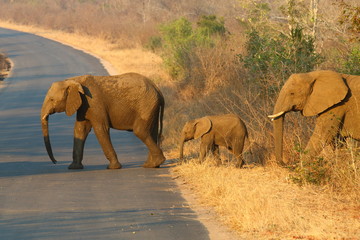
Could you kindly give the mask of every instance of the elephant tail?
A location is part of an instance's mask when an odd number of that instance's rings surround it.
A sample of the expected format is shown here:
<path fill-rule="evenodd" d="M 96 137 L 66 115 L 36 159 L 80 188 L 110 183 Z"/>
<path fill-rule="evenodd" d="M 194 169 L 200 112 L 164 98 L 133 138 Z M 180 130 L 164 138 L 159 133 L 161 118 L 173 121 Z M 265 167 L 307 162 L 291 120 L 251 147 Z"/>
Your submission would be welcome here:
<path fill-rule="evenodd" d="M 244 147 L 244 152 L 246 151 L 250 153 L 251 154 L 252 154 L 252 150 L 251 147 L 252 143 L 249 138 L 249 134 L 246 127 L 245 125 L 245 133 L 244 146 L 246 141 L 247 142 L 246 146 L 247 145 L 245 149 Z"/>
<path fill-rule="evenodd" d="M 163 123 L 164 110 L 165 106 L 165 101 L 163 96 L 160 91 L 160 97 L 161 95 L 160 100 L 161 101 L 160 103 L 159 120 L 159 125 L 158 125 L 159 127 L 157 139 L 158 146 L 162 145 L 161 144 L 162 139 Z"/>

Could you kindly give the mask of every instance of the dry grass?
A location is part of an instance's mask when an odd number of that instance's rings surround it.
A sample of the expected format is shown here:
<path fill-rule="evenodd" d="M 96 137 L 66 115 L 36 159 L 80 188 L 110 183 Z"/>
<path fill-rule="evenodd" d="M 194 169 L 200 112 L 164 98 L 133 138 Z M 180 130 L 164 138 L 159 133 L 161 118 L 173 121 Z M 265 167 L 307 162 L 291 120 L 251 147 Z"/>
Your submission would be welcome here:
<path fill-rule="evenodd" d="M 185 185 L 197 194 L 199 203 L 214 209 L 218 214 L 220 220 L 233 227 L 246 239 L 360 239 L 360 210 L 358 202 L 354 196 L 358 196 L 359 177 L 356 171 L 359 167 L 355 165 L 355 177 L 351 169 L 352 163 L 360 164 L 357 158 L 347 157 L 345 161 L 338 157 L 332 168 L 335 177 L 333 183 L 338 183 L 321 187 L 305 185 L 301 187 L 292 183 L 289 171 L 272 165 L 272 142 L 271 123 L 266 117 L 273 105 L 274 97 L 263 93 L 258 90 L 244 85 L 242 79 L 237 79 L 230 88 L 223 88 L 218 93 L 213 89 L 228 84 L 221 82 L 234 77 L 222 75 L 218 78 L 215 67 L 219 64 L 219 70 L 223 70 L 224 66 L 215 61 L 212 66 L 210 60 L 204 52 L 202 62 L 204 69 L 212 69 L 207 79 L 221 79 L 215 85 L 208 87 L 211 91 L 201 98 L 189 100 L 185 98 L 186 94 L 167 81 L 160 82 L 167 102 L 165 117 L 164 142 L 167 158 L 177 160 L 178 156 L 177 143 L 178 133 L 186 120 L 210 114 L 234 112 L 240 115 L 248 126 L 252 154 L 248 154 L 247 162 L 268 162 L 267 167 L 259 166 L 237 169 L 228 164 L 217 168 L 211 164 L 211 160 L 204 164 L 197 164 L 198 142 L 188 142 L 185 147 L 185 155 L 192 159 L 189 163 L 180 164 L 173 169 L 173 174 L 181 178 Z M 158 56 L 139 48 L 119 49 L 118 44 L 101 39 L 25 26 L 20 26 L 7 22 L 0 22 L 0 26 L 33 33 L 83 49 L 104 59 L 112 64 L 118 73 L 136 71 L 159 81 L 168 77 L 161 67 L 161 60 Z M 293 160 L 299 157 L 294 150 L 295 143 L 303 144 L 311 132 L 309 123 L 295 115 L 287 115 L 285 156 Z M 226 153 L 222 153 L 225 160 L 230 156 Z"/>
<path fill-rule="evenodd" d="M 313 186 L 305 186 L 301 188 L 288 181 L 289 171 L 275 167 L 255 167 L 247 169 L 239 169 L 232 167 L 215 167 L 210 163 L 200 164 L 192 161 L 178 166 L 173 170 L 174 174 L 180 176 L 185 186 L 189 187 L 197 194 L 199 203 L 205 206 L 213 208 L 219 215 L 221 220 L 235 229 L 246 239 L 357 239 L 360 235 L 360 208 L 343 201 L 336 200 L 330 195 Z"/>

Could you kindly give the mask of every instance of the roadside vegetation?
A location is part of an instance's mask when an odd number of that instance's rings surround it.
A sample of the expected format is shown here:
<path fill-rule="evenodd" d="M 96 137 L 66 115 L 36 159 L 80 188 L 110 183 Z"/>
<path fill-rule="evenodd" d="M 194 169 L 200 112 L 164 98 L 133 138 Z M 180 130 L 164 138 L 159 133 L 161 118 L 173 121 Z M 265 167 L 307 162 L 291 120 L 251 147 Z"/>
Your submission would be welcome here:
<path fill-rule="evenodd" d="M 2 53 L 0 53 L 0 81 L 4 80 L 9 73 L 11 65 L 10 66 L 10 62 L 6 55 Z"/>
<path fill-rule="evenodd" d="M 318 69 L 328 69 L 350 74 L 360 74 L 360 6 L 357 0 L 338 1 L 324 0 L 224 1 L 220 4 L 216 1 L 129 1 L 108 0 L 104 1 L 60 1 L 0 0 L 2 11 L 0 26 L 31 32 L 79 47 L 93 53 L 110 62 L 119 73 L 135 71 L 153 78 L 161 87 L 166 99 L 163 147 L 169 160 L 178 164 L 172 171 L 175 178 L 179 178 L 183 186 L 193 190 L 199 203 L 213 208 L 218 214 L 220 220 L 230 226 L 246 239 L 358 239 L 360 234 L 360 153 L 356 144 L 345 142 L 335 149 L 325 149 L 316 161 L 308 162 L 303 149 L 313 130 L 314 118 L 303 118 L 299 113 L 288 114 L 285 127 L 284 154 L 291 164 L 286 168 L 280 168 L 274 161 L 272 131 L 272 124 L 266 116 L 272 113 L 277 94 L 286 80 L 292 73 L 312 71 Z M 246 168 L 236 169 L 231 162 L 231 156 L 226 151 L 222 152 L 223 166 L 214 166 L 211 155 L 204 164 L 197 163 L 198 141 L 185 144 L 186 162 L 178 163 L 178 137 L 183 124 L 188 120 L 206 115 L 229 113 L 237 113 L 246 123 L 249 133 L 249 141 L 245 148 Z"/>

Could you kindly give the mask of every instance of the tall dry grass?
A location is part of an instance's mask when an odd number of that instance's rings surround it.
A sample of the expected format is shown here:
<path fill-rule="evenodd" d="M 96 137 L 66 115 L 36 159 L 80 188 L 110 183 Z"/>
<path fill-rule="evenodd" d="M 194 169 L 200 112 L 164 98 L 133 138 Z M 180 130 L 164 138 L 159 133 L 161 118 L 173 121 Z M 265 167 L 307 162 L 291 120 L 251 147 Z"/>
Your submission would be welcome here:
<path fill-rule="evenodd" d="M 360 233 L 359 208 L 346 201 L 338 201 L 330 194 L 324 193 L 317 187 L 307 185 L 301 188 L 289 181 L 287 170 L 276 167 L 257 167 L 241 169 L 225 166 L 217 167 L 208 162 L 204 164 L 192 162 L 181 165 L 174 170 L 174 174 L 181 177 L 184 185 L 196 192 L 200 204 L 211 207 L 219 214 L 221 221 L 231 226 L 238 231 L 243 239 L 358 239 Z"/>

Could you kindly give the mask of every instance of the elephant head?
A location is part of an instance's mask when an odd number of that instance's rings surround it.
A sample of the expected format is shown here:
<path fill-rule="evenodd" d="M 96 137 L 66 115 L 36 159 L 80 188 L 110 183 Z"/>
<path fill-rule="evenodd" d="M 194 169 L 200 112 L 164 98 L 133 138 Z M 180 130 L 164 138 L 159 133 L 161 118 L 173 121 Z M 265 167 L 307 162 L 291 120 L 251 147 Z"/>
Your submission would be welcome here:
<path fill-rule="evenodd" d="M 49 115 L 65 111 L 68 116 L 72 115 L 78 110 L 82 103 L 82 99 L 80 93 L 84 94 L 84 90 L 79 82 L 72 80 L 66 80 L 64 81 L 54 82 L 49 89 L 46 95 L 42 106 L 41 113 L 42 132 L 43 132 L 44 141 L 46 148 L 48 154 L 53 163 L 57 163 L 53 155 L 49 137 L 48 122 Z"/>
<path fill-rule="evenodd" d="M 187 122 L 184 126 L 181 133 L 180 148 L 180 159 L 183 159 L 183 147 L 185 142 L 193 139 L 197 139 L 209 132 L 212 126 L 212 123 L 210 119 L 206 117 L 205 117 L 193 120 Z"/>
<path fill-rule="evenodd" d="M 274 124 L 275 151 L 276 159 L 279 163 L 283 164 L 282 156 L 283 146 L 283 122 L 286 113 L 290 111 L 301 111 L 304 116 L 314 116 L 319 115 L 328 109 L 341 102 L 347 96 L 349 89 L 347 85 L 340 74 L 332 71 L 314 71 L 314 72 L 295 74 L 291 75 L 282 88 L 280 92 L 274 108 L 273 115 L 267 116 L 272 119 Z"/>

